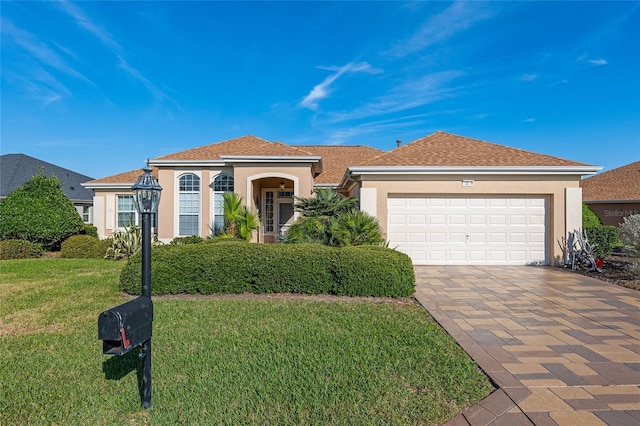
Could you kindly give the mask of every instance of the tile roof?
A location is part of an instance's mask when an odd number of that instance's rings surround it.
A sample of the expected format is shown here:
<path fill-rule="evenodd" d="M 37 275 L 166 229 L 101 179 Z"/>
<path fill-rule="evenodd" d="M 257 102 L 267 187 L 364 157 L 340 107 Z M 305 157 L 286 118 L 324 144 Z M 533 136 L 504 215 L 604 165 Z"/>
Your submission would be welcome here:
<path fill-rule="evenodd" d="M 640 160 L 627 165 L 590 177 L 581 181 L 580 185 L 583 191 L 583 201 L 627 201 L 632 200 L 636 201 L 640 200 Z"/>
<path fill-rule="evenodd" d="M 5 154 L 0 157 L 0 196 L 5 197 L 9 193 L 28 181 L 42 169 L 45 176 L 55 175 L 61 182 L 61 189 L 70 200 L 75 201 L 92 202 L 93 198 L 93 190 L 84 188 L 80 184 L 92 180 L 93 178 L 23 154 Z"/>
<path fill-rule="evenodd" d="M 488 142 L 439 131 L 384 153 L 376 157 L 352 166 L 584 166 L 585 164 Z"/>
<path fill-rule="evenodd" d="M 220 160 L 221 156 L 234 155 L 259 156 L 304 156 L 309 154 L 296 148 L 279 142 L 272 142 L 250 135 L 240 137 L 187 150 L 155 158 L 154 160 Z"/>
<path fill-rule="evenodd" d="M 352 165 L 374 157 L 384 152 L 368 146 L 299 146 L 298 148 L 302 149 L 313 155 L 318 155 L 322 157 L 323 170 L 321 174 L 315 178 L 315 184 L 339 184 L 343 177 L 347 168 Z"/>

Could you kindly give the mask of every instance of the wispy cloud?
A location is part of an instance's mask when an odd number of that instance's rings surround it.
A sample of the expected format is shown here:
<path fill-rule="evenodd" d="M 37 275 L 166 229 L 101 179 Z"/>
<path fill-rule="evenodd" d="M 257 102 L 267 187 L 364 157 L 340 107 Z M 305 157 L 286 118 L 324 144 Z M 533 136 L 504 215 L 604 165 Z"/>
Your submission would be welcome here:
<path fill-rule="evenodd" d="M 74 4 L 65 0 L 59 2 L 63 11 L 75 21 L 78 26 L 98 39 L 100 43 L 110 50 L 112 54 L 116 57 L 119 68 L 141 83 L 152 93 L 158 98 L 175 101 L 156 85 L 140 71 L 133 66 L 126 60 L 124 52 L 121 46 L 109 32 L 93 21 L 87 16 Z"/>
<path fill-rule="evenodd" d="M 535 80 L 540 76 L 537 74 L 524 74 L 521 78 L 522 80 L 526 82 L 530 82 Z"/>
<path fill-rule="evenodd" d="M 593 65 L 599 66 L 608 64 L 608 61 L 604 59 L 600 58 L 600 59 L 589 60 L 588 62 Z"/>
<path fill-rule="evenodd" d="M 602 58 L 596 59 L 588 59 L 589 54 L 583 53 L 577 59 L 578 62 L 586 62 L 590 64 L 595 66 L 599 66 L 608 64 L 608 61 Z"/>
<path fill-rule="evenodd" d="M 460 89 L 450 84 L 453 80 L 461 76 L 462 72 L 454 70 L 449 70 L 430 74 L 417 79 L 410 79 L 390 90 L 385 94 L 351 111 L 336 112 L 329 115 L 329 121 L 336 122 L 365 118 L 404 111 L 429 104 L 447 97 L 452 96 Z"/>
<path fill-rule="evenodd" d="M 491 18 L 495 13 L 487 8 L 484 2 L 457 1 L 440 13 L 429 18 L 414 35 L 394 45 L 385 53 L 393 57 L 403 57 L 421 51 L 427 47 L 448 39 L 455 35 L 468 29 L 478 22 Z"/>
<path fill-rule="evenodd" d="M 5 19 L 2 19 L 1 26 L 1 33 L 9 37 L 15 44 L 28 53 L 28 55 L 36 60 L 42 65 L 56 70 L 67 75 L 84 81 L 92 84 L 90 80 L 83 75 L 68 64 L 65 59 L 47 44 L 39 40 L 36 36 L 29 32 L 16 27 L 13 23 Z"/>
<path fill-rule="evenodd" d="M 520 121 L 523 123 L 531 123 L 536 121 L 536 119 L 534 118 L 527 118 Z"/>
<path fill-rule="evenodd" d="M 334 72 L 334 73 L 326 78 L 320 83 L 312 88 L 311 92 L 299 103 L 303 107 L 314 111 L 317 110 L 319 101 L 329 96 L 331 92 L 330 87 L 338 78 L 347 73 L 365 72 L 366 73 L 379 73 L 383 71 L 373 67 L 366 62 L 351 62 L 341 67 L 329 66 L 318 66 L 317 68 Z"/>

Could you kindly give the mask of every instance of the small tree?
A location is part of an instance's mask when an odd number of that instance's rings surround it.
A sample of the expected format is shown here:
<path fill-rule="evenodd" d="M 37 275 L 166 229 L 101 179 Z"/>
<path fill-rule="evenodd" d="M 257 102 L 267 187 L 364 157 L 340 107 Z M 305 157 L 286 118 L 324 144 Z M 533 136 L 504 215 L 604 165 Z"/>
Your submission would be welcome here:
<path fill-rule="evenodd" d="M 84 229 L 84 224 L 79 214 L 72 203 L 63 192 L 59 181 L 55 176 L 49 177 L 44 176 L 41 169 L 38 174 L 34 176 L 27 182 L 15 190 L 8 194 L 7 198 L 0 202 L 0 239 L 22 239 L 41 245 L 44 250 L 59 250 L 62 242 L 70 236 L 82 233 Z"/>

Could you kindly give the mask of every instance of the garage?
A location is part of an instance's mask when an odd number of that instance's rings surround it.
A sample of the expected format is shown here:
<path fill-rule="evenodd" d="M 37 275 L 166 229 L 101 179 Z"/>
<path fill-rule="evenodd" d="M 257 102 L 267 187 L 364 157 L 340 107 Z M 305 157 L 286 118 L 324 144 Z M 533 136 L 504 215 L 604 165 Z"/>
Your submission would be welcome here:
<path fill-rule="evenodd" d="M 387 200 L 388 221 L 387 225 L 389 245 L 409 255 L 415 265 L 518 265 L 543 263 L 548 264 L 546 249 L 547 241 L 548 202 L 546 197 L 490 196 L 465 197 L 445 196 L 395 196 L 390 194 Z"/>

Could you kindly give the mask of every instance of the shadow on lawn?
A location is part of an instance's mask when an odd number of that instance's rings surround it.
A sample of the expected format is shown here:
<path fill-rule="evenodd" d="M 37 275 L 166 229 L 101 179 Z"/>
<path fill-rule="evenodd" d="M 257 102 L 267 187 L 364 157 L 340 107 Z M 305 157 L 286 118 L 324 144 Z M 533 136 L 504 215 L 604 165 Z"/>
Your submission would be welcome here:
<path fill-rule="evenodd" d="M 111 356 L 103 362 L 103 371 L 106 380 L 119 380 L 121 379 L 133 371 L 136 371 L 138 386 L 138 390 L 141 396 L 142 388 L 141 389 L 142 378 L 142 359 L 140 358 L 141 350 L 139 347 L 123 355 L 117 356 Z"/>

